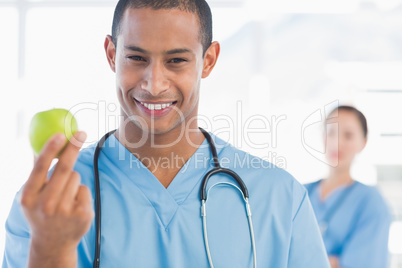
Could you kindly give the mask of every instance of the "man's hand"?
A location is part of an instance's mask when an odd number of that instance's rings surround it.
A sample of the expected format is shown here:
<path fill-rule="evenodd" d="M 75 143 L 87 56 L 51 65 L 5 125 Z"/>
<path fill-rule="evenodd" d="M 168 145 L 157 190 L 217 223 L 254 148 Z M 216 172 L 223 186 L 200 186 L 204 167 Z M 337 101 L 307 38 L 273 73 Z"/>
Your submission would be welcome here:
<path fill-rule="evenodd" d="M 86 138 L 85 132 L 76 132 L 60 156 L 50 179 L 46 178 L 52 161 L 63 147 L 65 140 L 64 134 L 57 134 L 50 139 L 37 159 L 30 175 L 21 193 L 21 205 L 31 229 L 31 241 L 29 261 L 29 267 L 77 267 L 77 254 L 76 249 L 82 236 L 87 232 L 94 216 L 91 201 L 91 194 L 87 187 L 80 185 L 80 175 L 73 170 L 79 151 Z"/>

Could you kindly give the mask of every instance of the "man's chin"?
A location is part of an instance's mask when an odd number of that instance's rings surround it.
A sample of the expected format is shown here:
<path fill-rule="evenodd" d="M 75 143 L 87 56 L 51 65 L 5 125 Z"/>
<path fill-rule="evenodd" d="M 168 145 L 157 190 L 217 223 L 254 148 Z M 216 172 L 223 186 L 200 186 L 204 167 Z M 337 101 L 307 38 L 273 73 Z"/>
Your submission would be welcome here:
<path fill-rule="evenodd" d="M 143 132 L 149 135 L 164 135 L 173 132 L 177 133 L 178 137 L 180 134 L 180 124 L 164 124 L 161 122 L 159 122 L 163 124 L 158 124 L 160 123 L 150 126 L 143 126 L 137 125 Z M 183 126 L 182 131 L 184 131 L 184 127 Z"/>

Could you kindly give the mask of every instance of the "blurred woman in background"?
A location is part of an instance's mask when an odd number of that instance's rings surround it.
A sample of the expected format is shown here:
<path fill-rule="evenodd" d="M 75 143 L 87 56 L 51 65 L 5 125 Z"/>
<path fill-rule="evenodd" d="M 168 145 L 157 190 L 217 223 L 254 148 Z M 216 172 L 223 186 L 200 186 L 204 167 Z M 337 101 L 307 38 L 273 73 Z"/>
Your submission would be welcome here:
<path fill-rule="evenodd" d="M 324 137 L 326 148 L 326 156 L 330 167 L 328 176 L 324 179 L 305 185 L 308 191 L 310 199 L 318 221 L 332 268 L 386 268 L 388 261 L 388 240 L 390 221 L 390 216 L 387 205 L 377 189 L 363 184 L 354 180 L 350 173 L 352 163 L 356 155 L 363 150 L 366 144 L 368 130 L 365 116 L 356 108 L 349 106 L 339 106 L 329 114 L 326 120 Z"/>

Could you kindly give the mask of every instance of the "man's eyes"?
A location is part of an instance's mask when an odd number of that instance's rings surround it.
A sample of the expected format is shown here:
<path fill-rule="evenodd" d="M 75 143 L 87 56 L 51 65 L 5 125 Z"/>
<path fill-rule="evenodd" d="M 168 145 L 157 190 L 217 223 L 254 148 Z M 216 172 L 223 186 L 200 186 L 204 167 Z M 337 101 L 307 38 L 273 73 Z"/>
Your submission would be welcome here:
<path fill-rule="evenodd" d="M 183 58 L 173 58 L 166 61 L 169 63 L 178 64 L 183 62 L 187 62 L 187 60 Z M 136 55 L 134 56 L 130 56 L 126 57 L 134 61 L 147 61 L 146 59 L 141 56 Z"/>
<path fill-rule="evenodd" d="M 139 56 L 129 56 L 128 58 L 135 61 L 145 61 L 145 59 L 143 57 Z"/>
<path fill-rule="evenodd" d="M 178 63 L 184 62 L 188 61 L 182 58 L 175 58 L 173 59 L 172 59 L 168 62 L 173 63 Z"/>

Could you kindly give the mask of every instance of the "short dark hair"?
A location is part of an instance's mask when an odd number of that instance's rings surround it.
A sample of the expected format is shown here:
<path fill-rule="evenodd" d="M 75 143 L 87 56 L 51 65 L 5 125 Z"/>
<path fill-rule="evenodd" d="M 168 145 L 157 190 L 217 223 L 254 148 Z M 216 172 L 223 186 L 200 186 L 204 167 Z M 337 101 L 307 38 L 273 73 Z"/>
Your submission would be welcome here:
<path fill-rule="evenodd" d="M 177 9 L 188 12 L 196 14 L 198 18 L 200 26 L 200 40 L 203 47 L 203 55 L 209 47 L 212 42 L 212 16 L 211 11 L 209 6 L 205 0 L 119 0 L 116 6 L 114 13 L 112 28 L 112 40 L 115 45 L 117 45 L 117 38 L 120 33 L 121 28 L 121 21 L 124 13 L 126 9 L 130 8 L 134 8 L 138 9 L 143 8 L 151 8 L 155 10 L 164 9 Z"/>
<path fill-rule="evenodd" d="M 363 113 L 354 107 L 345 105 L 343 105 L 337 107 L 328 114 L 330 115 L 336 111 L 345 111 L 350 112 L 356 115 L 359 121 L 363 132 L 364 138 L 366 138 L 368 134 L 368 129 L 367 122 L 366 118 Z M 330 118 L 330 116 L 327 117 Z"/>

